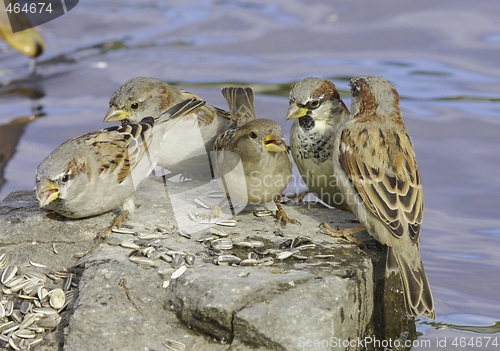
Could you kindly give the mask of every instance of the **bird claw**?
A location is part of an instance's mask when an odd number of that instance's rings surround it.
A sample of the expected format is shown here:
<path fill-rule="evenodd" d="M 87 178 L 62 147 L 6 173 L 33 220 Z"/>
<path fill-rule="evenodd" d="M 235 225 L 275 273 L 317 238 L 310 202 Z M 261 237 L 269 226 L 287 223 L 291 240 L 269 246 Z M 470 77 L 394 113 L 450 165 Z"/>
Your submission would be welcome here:
<path fill-rule="evenodd" d="M 296 225 L 301 225 L 301 222 L 295 219 L 288 217 L 284 209 L 279 202 L 280 201 L 277 197 L 274 201 L 277 207 L 276 218 L 276 222 L 279 222 L 282 228 L 285 228 L 287 223 L 298 224 Z"/>
<path fill-rule="evenodd" d="M 319 226 L 321 228 L 320 231 L 321 233 L 329 235 L 336 238 L 342 238 L 353 244 L 357 245 L 361 250 L 367 248 L 363 241 L 353 235 L 353 234 L 366 229 L 362 226 L 358 226 L 349 228 L 342 228 L 338 227 L 335 229 L 330 227 L 326 222 L 322 222 Z"/>

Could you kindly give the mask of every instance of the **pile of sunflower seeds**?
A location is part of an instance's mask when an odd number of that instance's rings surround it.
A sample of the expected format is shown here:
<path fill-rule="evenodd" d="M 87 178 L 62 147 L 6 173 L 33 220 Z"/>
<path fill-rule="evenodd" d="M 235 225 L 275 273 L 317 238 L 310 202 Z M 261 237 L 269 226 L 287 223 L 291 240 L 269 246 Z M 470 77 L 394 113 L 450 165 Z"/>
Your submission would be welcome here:
<path fill-rule="evenodd" d="M 130 261 L 142 266 L 156 267 L 158 258 L 170 264 L 175 269 L 170 278 L 175 279 L 182 275 L 189 268 L 193 267 L 197 257 L 204 262 L 210 262 L 216 265 L 243 266 L 268 266 L 280 261 L 290 258 L 297 260 L 304 260 L 309 259 L 301 252 L 317 247 L 308 237 L 297 237 L 293 239 L 286 239 L 267 247 L 263 241 L 257 240 L 234 240 L 237 236 L 216 227 L 209 228 L 208 236 L 195 240 L 199 243 L 205 245 L 205 249 L 194 254 L 184 249 L 176 249 L 162 245 L 162 240 L 175 233 L 185 238 L 191 239 L 191 235 L 178 230 L 174 225 L 169 224 L 164 226 L 157 226 L 156 231 L 152 233 L 140 233 L 133 230 L 133 228 L 113 229 L 115 233 L 135 235 L 138 239 L 121 241 L 121 246 L 132 250 L 128 256 Z M 315 255 L 314 258 L 325 258 L 332 257 L 331 255 Z M 242 255 L 241 251 L 245 251 L 245 255 Z M 237 255 L 232 251 L 238 251 Z"/>
<path fill-rule="evenodd" d="M 47 267 L 30 261 L 30 266 L 22 269 L 14 265 L 9 265 L 9 259 L 7 254 L 0 254 L 0 268 L 2 272 L 0 278 L 0 348 L 10 348 L 14 350 L 30 350 L 42 342 L 46 333 L 55 329 L 61 321 L 60 313 L 73 301 L 77 285 L 74 279 L 74 274 L 67 271 L 41 273 Z"/>

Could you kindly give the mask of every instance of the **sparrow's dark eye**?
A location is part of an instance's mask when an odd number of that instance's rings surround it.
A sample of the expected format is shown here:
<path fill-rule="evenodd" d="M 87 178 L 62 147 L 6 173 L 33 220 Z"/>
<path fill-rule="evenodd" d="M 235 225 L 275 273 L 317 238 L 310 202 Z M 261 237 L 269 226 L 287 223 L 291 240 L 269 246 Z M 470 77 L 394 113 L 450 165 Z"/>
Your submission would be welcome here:
<path fill-rule="evenodd" d="M 61 179 L 62 182 L 65 183 L 72 179 L 74 177 L 71 174 L 67 173 L 63 175 Z"/>
<path fill-rule="evenodd" d="M 253 131 L 251 131 L 249 135 L 251 139 L 256 139 L 257 137 L 257 133 Z"/>
<path fill-rule="evenodd" d="M 315 108 L 319 107 L 320 103 L 320 100 L 314 100 L 309 103 L 310 108 Z"/>
<path fill-rule="evenodd" d="M 139 105 L 138 103 L 132 103 L 131 106 L 131 108 L 135 110 L 138 109 Z"/>

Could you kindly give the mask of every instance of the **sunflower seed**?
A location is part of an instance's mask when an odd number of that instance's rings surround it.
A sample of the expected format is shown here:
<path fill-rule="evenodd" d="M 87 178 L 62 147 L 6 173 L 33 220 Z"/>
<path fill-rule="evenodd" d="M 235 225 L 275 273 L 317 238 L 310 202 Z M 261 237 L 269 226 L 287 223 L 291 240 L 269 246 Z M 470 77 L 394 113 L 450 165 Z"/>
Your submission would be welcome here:
<path fill-rule="evenodd" d="M 258 260 L 258 264 L 256 265 L 263 266 L 269 266 L 273 264 L 274 264 L 274 259 L 271 257 L 265 257 L 263 258 Z"/>
<path fill-rule="evenodd" d="M 35 337 L 36 335 L 37 334 L 33 331 L 28 329 L 23 329 L 15 332 L 14 335 L 20 338 L 25 339 L 31 339 Z"/>
<path fill-rule="evenodd" d="M 21 350 L 21 348 L 19 344 L 20 340 L 16 338 L 12 337 L 10 337 L 9 340 L 9 345 L 15 350 Z"/>
<path fill-rule="evenodd" d="M 247 259 L 253 259 L 257 260 L 258 259 L 258 255 L 254 252 L 250 252 L 247 257 L 249 258 Z"/>
<path fill-rule="evenodd" d="M 0 318 L 1 320 L 4 316 L 5 318 L 5 310 L 4 305 L 0 303 Z"/>
<path fill-rule="evenodd" d="M 7 301 L 7 303 L 5 303 L 5 316 L 9 316 L 13 313 L 14 305 L 13 301 Z"/>
<path fill-rule="evenodd" d="M 257 209 L 253 211 L 254 216 L 259 217 L 265 217 L 270 216 L 274 213 L 270 210 L 266 209 Z"/>
<path fill-rule="evenodd" d="M 276 258 L 280 260 L 284 260 L 284 259 L 288 258 L 294 254 L 292 251 L 283 251 L 285 252 L 281 252 L 276 255 Z"/>
<path fill-rule="evenodd" d="M 219 237 L 224 238 L 222 237 L 226 237 L 230 234 L 228 233 L 227 233 L 221 229 L 214 227 L 213 227 L 209 229 L 209 233 L 210 233 Z"/>
<path fill-rule="evenodd" d="M 164 253 L 161 253 L 159 257 L 164 261 L 168 263 L 171 263 L 172 262 L 172 258 L 171 256 Z"/>
<path fill-rule="evenodd" d="M 11 266 L 8 266 L 3 270 L 2 275 L 0 280 L 2 284 L 6 285 L 16 274 L 18 270 L 19 269 L 15 266 L 9 265 Z"/>
<path fill-rule="evenodd" d="M 195 262 L 196 256 L 193 254 L 187 254 L 184 258 L 185 262 L 187 267 L 193 267 Z"/>
<path fill-rule="evenodd" d="M 191 234 L 188 233 L 188 232 L 181 230 L 180 229 L 179 234 L 180 236 L 190 239 L 192 238 Z"/>
<path fill-rule="evenodd" d="M 307 244 L 295 247 L 291 250 L 295 251 L 298 251 L 303 250 L 312 249 L 316 247 L 316 244 L 312 243 L 313 244 Z"/>
<path fill-rule="evenodd" d="M 294 258 L 300 260 L 307 260 L 308 257 L 306 256 L 295 253 L 291 256 Z"/>
<path fill-rule="evenodd" d="M 176 252 L 172 254 L 172 260 L 171 264 L 174 269 L 176 269 L 180 267 L 180 266 L 184 264 L 184 257 L 179 253 Z"/>
<path fill-rule="evenodd" d="M 235 246 L 243 248 L 254 248 L 254 244 L 253 244 L 250 242 L 240 241 L 242 242 L 235 242 L 234 245 Z"/>
<path fill-rule="evenodd" d="M 26 315 L 27 313 L 31 311 L 33 304 L 28 301 L 23 301 L 21 304 L 20 309 L 21 313 Z"/>
<path fill-rule="evenodd" d="M 145 240 L 149 240 L 153 239 L 162 238 L 162 234 L 160 233 L 138 233 L 137 236 L 140 239 Z"/>
<path fill-rule="evenodd" d="M 152 260 L 148 258 L 143 257 L 131 256 L 133 257 L 129 257 L 129 260 L 140 265 L 145 266 L 155 267 L 156 265 L 156 263 Z"/>
<path fill-rule="evenodd" d="M 34 324 L 37 319 L 37 318 L 36 314 L 32 313 L 28 313 L 30 314 L 27 314 L 21 323 L 19 327 L 19 329 L 25 329 Z"/>
<path fill-rule="evenodd" d="M 182 275 L 186 271 L 187 267 L 184 265 L 182 265 L 173 272 L 171 276 L 171 280 L 176 279 Z"/>
<path fill-rule="evenodd" d="M 49 293 L 50 297 L 50 298 L 49 302 L 51 307 L 57 310 L 63 307 L 64 304 L 66 300 L 66 298 L 65 294 L 63 290 L 59 288 L 56 288 Z"/>
<path fill-rule="evenodd" d="M 136 232 L 132 230 L 125 228 L 116 228 L 114 227 L 110 230 L 114 233 L 121 234 L 130 234 L 134 235 Z"/>
<path fill-rule="evenodd" d="M 180 342 L 174 340 L 168 339 L 167 339 L 161 343 L 169 350 L 174 351 L 183 351 L 186 349 L 186 345 Z"/>
<path fill-rule="evenodd" d="M 255 241 L 250 241 L 250 242 L 255 248 L 259 248 L 264 246 L 264 243 L 261 241 L 257 241 L 253 240 Z"/>
<path fill-rule="evenodd" d="M 30 347 L 33 347 L 38 345 L 43 342 L 43 338 L 37 338 L 33 339 L 30 343 Z"/>
<path fill-rule="evenodd" d="M 200 197 L 196 197 L 194 200 L 195 203 L 203 208 L 208 209 L 212 208 L 211 207 L 205 200 Z"/>
<path fill-rule="evenodd" d="M 233 248 L 233 244 L 230 238 L 221 238 L 219 239 L 214 240 L 211 242 L 211 246 L 216 249 L 225 250 L 229 250 Z"/>
<path fill-rule="evenodd" d="M 34 267 L 47 268 L 47 266 L 39 263 L 34 262 L 30 260 L 30 262 L 29 260 L 30 265 L 34 266 Z"/>
<path fill-rule="evenodd" d="M 1 324 L 0 325 L 0 333 L 4 334 L 4 331 L 9 329 L 15 325 L 16 323 L 13 321 L 8 321 L 8 322 Z"/>
<path fill-rule="evenodd" d="M 236 220 L 232 220 L 228 219 L 230 220 L 221 220 L 214 223 L 221 226 L 231 227 L 235 227 L 237 223 Z"/>
<path fill-rule="evenodd" d="M 37 314 L 48 315 L 54 315 L 58 314 L 57 310 L 54 309 L 49 307 L 37 307 L 33 309 L 33 313 Z"/>
<path fill-rule="evenodd" d="M 240 263 L 241 266 L 252 266 L 257 265 L 258 261 L 257 259 L 249 259 L 251 258 L 243 260 Z"/>
<path fill-rule="evenodd" d="M 9 258 L 7 254 L 5 253 L 0 255 L 0 269 L 4 269 L 8 264 Z"/>
<path fill-rule="evenodd" d="M 10 317 L 17 323 L 21 323 L 22 319 L 22 315 L 19 309 L 14 309 Z"/>
<path fill-rule="evenodd" d="M 221 265 L 239 265 L 241 261 L 241 259 L 236 256 L 232 255 L 221 255 L 216 258 L 216 264 Z"/>
<path fill-rule="evenodd" d="M 120 244 L 120 246 L 125 248 L 132 249 L 140 249 L 140 246 L 133 242 L 129 240 L 125 240 L 127 241 L 122 241 Z"/>
<path fill-rule="evenodd" d="M 57 314 L 53 314 L 55 315 L 45 315 L 45 317 L 37 321 L 37 326 L 46 329 L 51 330 L 55 329 L 60 322 L 62 318 Z"/>

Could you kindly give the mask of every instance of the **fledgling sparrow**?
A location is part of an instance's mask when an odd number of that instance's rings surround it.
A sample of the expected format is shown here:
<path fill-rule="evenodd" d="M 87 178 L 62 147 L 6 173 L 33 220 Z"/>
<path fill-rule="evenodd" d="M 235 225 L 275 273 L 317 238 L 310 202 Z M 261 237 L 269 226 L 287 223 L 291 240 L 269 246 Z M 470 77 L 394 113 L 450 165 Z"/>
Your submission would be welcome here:
<path fill-rule="evenodd" d="M 222 89 L 222 92 L 227 101 L 231 111 L 232 118 L 235 123 L 232 128 L 219 135 L 214 145 L 214 161 L 215 175 L 221 189 L 226 192 L 231 199 L 243 204 L 264 204 L 270 201 L 274 201 L 278 208 L 277 219 L 283 227 L 288 222 L 300 224 L 299 222 L 288 217 L 280 205 L 278 200 L 291 179 L 292 173 L 292 161 L 280 126 L 277 122 L 266 119 L 256 119 L 253 101 L 253 91 L 249 88 L 237 88 L 230 87 Z M 237 171 L 241 161 L 242 171 Z"/>
<path fill-rule="evenodd" d="M 125 217 L 135 209 L 133 197 L 139 184 L 149 175 L 156 165 L 158 154 L 169 128 L 180 118 L 194 111 L 205 103 L 203 101 L 191 99 L 175 105 L 166 111 L 160 116 L 143 118 L 140 123 L 121 126 L 114 126 L 80 136 L 63 143 L 41 162 L 36 171 L 36 195 L 41 207 L 47 206 L 59 214 L 71 218 L 82 218 L 98 215 L 122 206 Z"/>
<path fill-rule="evenodd" d="M 345 210 L 345 202 L 337 184 L 337 180 L 334 176 L 332 159 L 334 140 L 339 128 L 349 119 L 349 112 L 333 83 L 327 80 L 309 77 L 302 80 L 294 85 L 290 91 L 289 100 L 290 104 L 286 119 L 293 120 L 290 137 L 290 146 L 292 155 L 298 169 L 310 192 L 314 193 L 318 198 L 330 205 Z"/>
<path fill-rule="evenodd" d="M 229 113 L 213 106 L 206 104 L 195 113 L 185 117 L 177 123 L 164 143 L 158 161 L 159 166 L 166 169 L 175 174 L 179 174 L 200 179 L 212 179 L 212 172 L 208 152 L 213 149 L 213 144 L 218 134 L 226 130 L 230 124 L 230 118 Z M 148 77 L 136 77 L 126 82 L 114 92 L 109 102 L 110 108 L 104 119 L 105 122 L 120 121 L 124 125 L 131 123 L 137 123 L 143 118 L 149 116 L 157 116 L 176 104 L 187 99 L 200 99 L 197 95 L 182 89 L 175 88 L 160 79 Z"/>
<path fill-rule="evenodd" d="M 423 193 L 420 175 L 413 146 L 403 121 L 399 103 L 399 95 L 394 86 L 383 77 L 371 76 L 361 76 L 350 80 L 352 98 L 351 109 L 351 117 L 339 131 L 334 149 L 333 166 L 337 173 L 340 188 L 351 210 L 374 238 L 388 247 L 387 260 L 387 270 L 395 270 L 399 268 L 408 312 L 412 317 L 422 315 L 435 320 L 434 304 L 430 286 L 419 253 L 420 227 L 423 215 Z"/>

